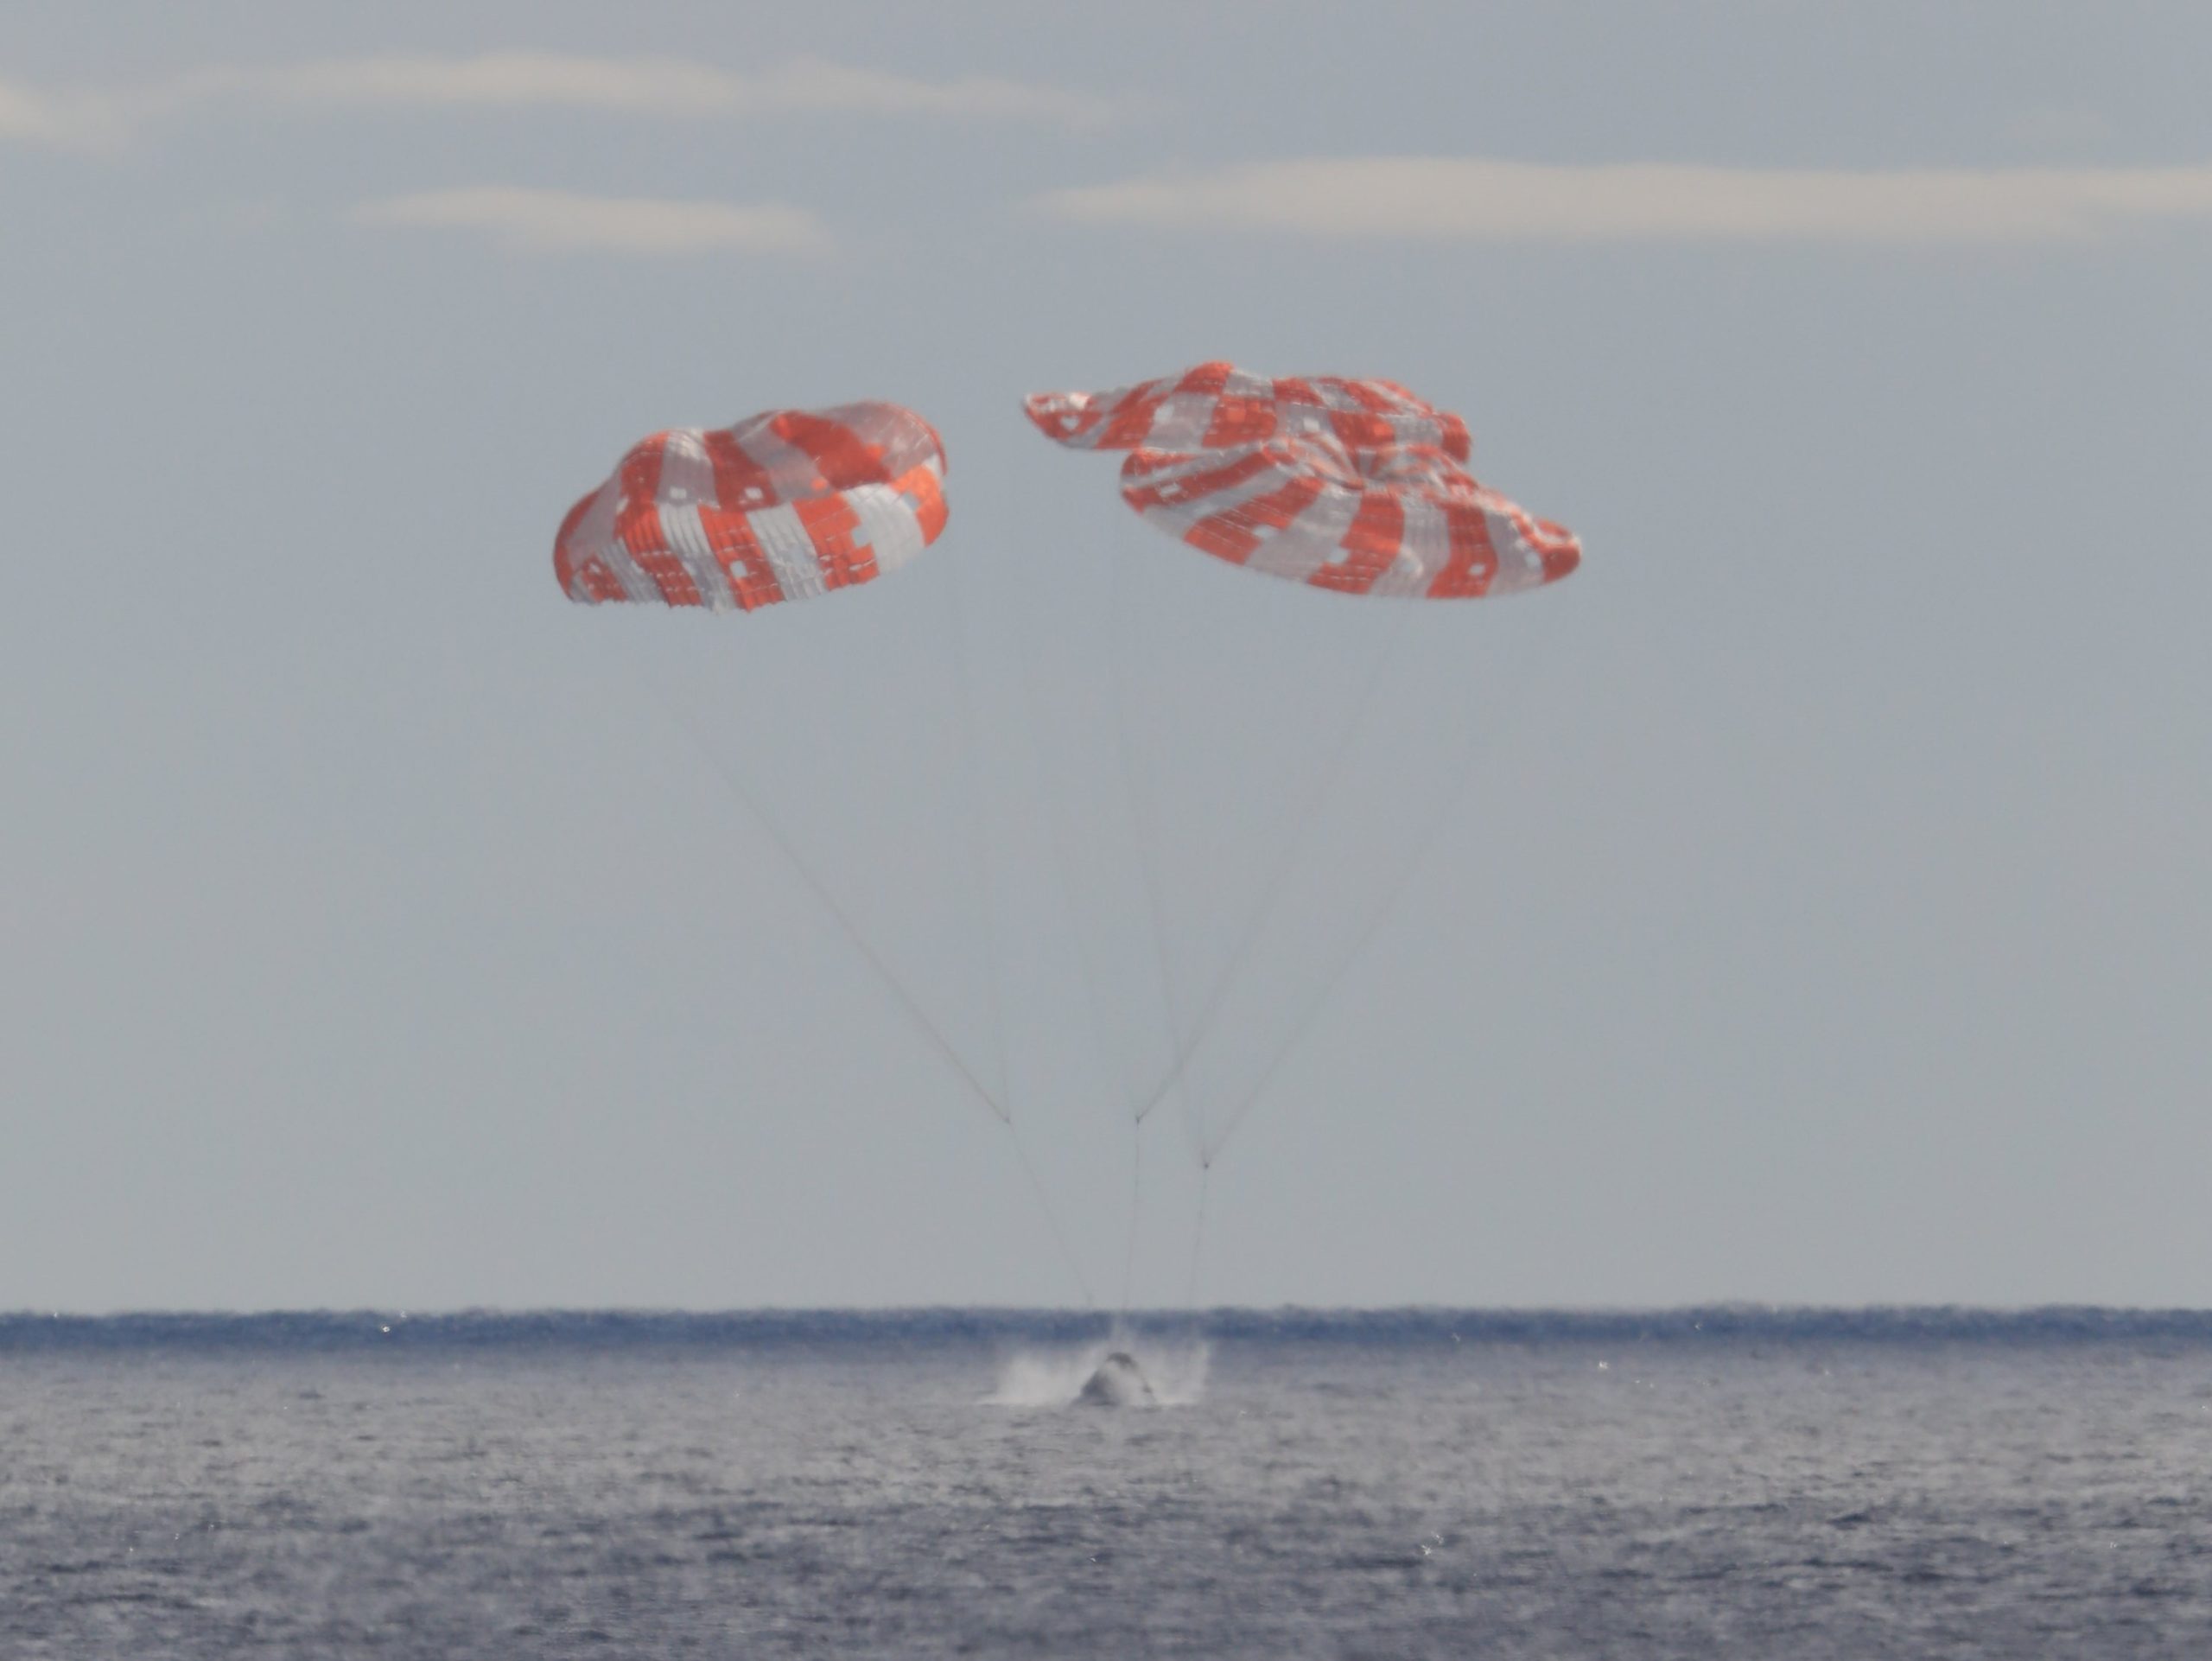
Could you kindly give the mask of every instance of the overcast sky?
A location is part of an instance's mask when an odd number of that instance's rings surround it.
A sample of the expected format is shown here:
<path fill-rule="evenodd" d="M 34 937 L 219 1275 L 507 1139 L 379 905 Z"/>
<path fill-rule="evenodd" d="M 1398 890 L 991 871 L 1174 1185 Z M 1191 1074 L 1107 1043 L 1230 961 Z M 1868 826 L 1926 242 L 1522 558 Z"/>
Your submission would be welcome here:
<path fill-rule="evenodd" d="M 1220 4 L 788 4 L 340 3 L 107 3 L 0 12 L 0 466 L 12 517 L 0 668 L 0 1308 L 1079 1303 L 1261 1302 L 2212 1301 L 2212 677 L 2211 441 L 2212 16 L 2200 3 Z M 1468 416 L 1479 476 L 1584 538 L 1583 571 L 1542 594 L 1487 604 L 1389 607 L 1268 583 L 1156 537 L 1120 506 L 1111 459 L 1057 451 L 1020 417 L 1025 391 L 1111 385 L 1220 356 L 1265 372 L 1386 374 Z M 571 607 L 549 565 L 560 516 L 647 431 L 870 396 L 914 405 L 950 449 L 950 528 L 925 560 L 869 590 L 737 618 Z M 759 795 L 1012 1121 L 982 1105 L 748 817 L 730 781 Z M 1259 918 L 1180 1096 L 1130 1121 Z"/>

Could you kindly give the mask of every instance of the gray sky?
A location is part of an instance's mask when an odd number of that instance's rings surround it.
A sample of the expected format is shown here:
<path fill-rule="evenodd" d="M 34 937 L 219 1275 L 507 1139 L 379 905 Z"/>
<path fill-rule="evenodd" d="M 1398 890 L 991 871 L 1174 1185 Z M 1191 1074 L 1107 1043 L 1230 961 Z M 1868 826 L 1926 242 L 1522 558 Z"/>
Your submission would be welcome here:
<path fill-rule="evenodd" d="M 1649 1303 L 1694 1300 L 2206 1302 L 2212 860 L 2208 437 L 2212 437 L 2211 21 L 2198 4 L 838 5 L 581 4 L 113 4 L 0 15 L 0 395 L 14 558 L 0 632 L 1 1307 L 1069 1302 L 1080 1297 L 1004 1127 L 973 1100 L 746 819 L 719 769 L 759 789 L 975 1066 L 1009 1084 L 1014 1125 L 1096 1296 L 1119 1301 L 1131 1193 L 1128 1094 L 1161 1065 L 1160 963 L 1186 1022 L 1250 912 L 1349 713 L 1358 735 L 1212 1041 L 1146 1131 L 1136 1301 L 1186 1296 L 1199 1192 L 1191 1124 L 1220 1126 L 1296 1036 L 1208 1176 L 1199 1296 L 1244 1302 Z M 1478 475 L 1583 535 L 1584 571 L 1535 597 L 1409 613 L 1264 583 L 1154 537 L 1119 506 L 1110 459 L 1054 451 L 1020 417 L 1025 391 L 1116 385 L 1218 356 L 1266 372 L 1389 374 L 1470 417 Z M 558 519 L 645 431 L 867 396 L 914 404 L 947 439 L 952 525 L 914 571 L 821 604 L 723 620 L 569 607 L 549 570 Z M 1406 898 L 1310 1022 L 1309 1001 L 1413 858 Z M 1141 842 L 1169 918 L 1164 954 L 1148 939 Z M 1138 786 L 1118 767 L 1117 684 Z"/>

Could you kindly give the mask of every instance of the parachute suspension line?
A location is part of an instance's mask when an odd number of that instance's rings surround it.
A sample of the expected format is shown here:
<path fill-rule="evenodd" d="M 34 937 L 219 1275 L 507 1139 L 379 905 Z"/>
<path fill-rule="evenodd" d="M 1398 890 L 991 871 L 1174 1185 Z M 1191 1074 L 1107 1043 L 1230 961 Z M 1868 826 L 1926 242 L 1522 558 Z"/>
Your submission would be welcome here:
<path fill-rule="evenodd" d="M 1185 1306 L 1192 1314 L 1196 1314 L 1200 1282 L 1200 1270 L 1208 1206 L 1211 1157 L 1202 1157 L 1199 1197 L 1192 1252 L 1186 1281 Z"/>
<path fill-rule="evenodd" d="M 1112 1056 L 1106 1015 L 1106 1002 L 1077 907 L 1070 813 L 1046 763 L 1045 744 L 1039 730 L 1038 682 L 1025 627 L 1014 629 L 1015 665 L 1022 692 L 1016 720 L 1026 740 L 1050 828 L 1053 862 L 1088 1008 L 1094 1048 L 1116 1095 L 1128 1095 Z M 1133 1196 L 1129 1239 L 1124 1268 L 1122 1313 L 1126 1314 L 1130 1301 L 1136 1228 L 1135 1171 L 1133 1168 Z M 1133 1149 L 1141 1161 L 1140 1117 L 1132 1117 Z M 1062 1251 L 1084 1284 L 1080 1268 L 1062 1236 Z M 1042 1200 L 1043 1190 L 1032 1174 L 1032 1181 Z M 1090 1300 L 1088 1286 L 1084 1283 L 1086 1303 Z"/>
<path fill-rule="evenodd" d="M 1130 731 L 1126 678 L 1121 652 L 1113 647 L 1124 637 L 1122 560 L 1109 563 L 1109 659 L 1121 777 L 1146 894 L 1162 1014 L 1171 1063 L 1183 1048 L 1179 1003 L 1166 942 L 1164 902 L 1154 852 L 1153 819 L 1147 792 L 1143 788 Z M 1136 1109 L 1135 1118 L 1140 1127 L 1166 1092 L 1155 1091 Z"/>
<path fill-rule="evenodd" d="M 1016 1158 L 1063 1258 L 1082 1293 L 1086 1308 L 1095 1308 L 1096 1299 L 1048 1193 L 1028 1156 L 1008 1109 L 995 1098 L 861 931 L 858 926 L 797 850 L 797 847 L 728 764 L 706 742 L 681 698 L 670 700 L 682 730 L 843 930 L 851 943 L 979 1100 L 1006 1129 Z"/>
<path fill-rule="evenodd" d="M 1344 772 L 1357 738 L 1394 661 L 1415 608 L 1411 601 L 1401 603 L 1398 625 L 1389 633 L 1385 648 L 1370 665 L 1353 703 L 1311 788 L 1293 812 L 1291 835 L 1283 842 L 1223 969 L 1213 981 L 1167 1072 L 1148 1098 L 1143 1111 L 1149 1112 L 1179 1080 L 1213 1028 L 1229 993 L 1238 983 L 1251 953 L 1278 907 L 1309 836 Z"/>
<path fill-rule="evenodd" d="M 1132 1187 L 1121 1301 L 1121 1313 L 1126 1316 L 1132 1302 L 1135 1258 L 1139 1231 L 1141 1194 L 1142 1146 L 1142 1126 L 1139 1121 L 1132 1124 Z"/>
<path fill-rule="evenodd" d="M 1007 1030 L 1003 1007 L 988 840 L 989 821 L 983 806 L 982 771 L 977 753 L 980 743 L 978 705 L 974 680 L 961 557 L 957 554 L 950 560 L 950 580 L 946 590 L 951 617 L 950 629 L 962 717 L 961 747 L 971 808 L 971 854 L 978 904 L 987 990 L 1000 1092 L 1010 1121 L 1013 1101 Z"/>
<path fill-rule="evenodd" d="M 1154 855 L 1147 792 L 1143 789 L 1130 730 L 1127 680 L 1121 646 L 1126 637 L 1123 561 L 1110 560 L 1109 661 L 1121 780 L 1147 904 L 1161 1011 L 1171 1063 L 1182 1047 L 1177 999 L 1166 942 L 1164 906 Z M 1141 1218 L 1142 1134 L 1146 1119 L 1164 1094 L 1155 1091 L 1136 1104 L 1132 1119 L 1132 1195 L 1125 1255 L 1123 1309 L 1125 1314 L 1133 1291 L 1134 1263 Z M 1203 1142 L 1203 1124 L 1186 1123 L 1195 1145 Z"/>
<path fill-rule="evenodd" d="M 1018 1162 L 1030 1187 L 1063 1259 L 1079 1287 L 1086 1310 L 1096 1308 L 1096 1301 L 1087 1276 L 1058 1217 L 1058 1212 L 1027 1152 L 1017 1127 L 1009 1116 L 1003 1120 Z"/>
<path fill-rule="evenodd" d="M 1460 760 L 1426 826 L 1414 840 L 1382 899 L 1310 998 L 1257 1079 L 1224 1121 L 1220 1132 L 1207 1143 L 1203 1157 L 1209 1161 L 1217 1157 L 1353 967 L 1357 964 L 1398 905 L 1433 847 L 1474 775 L 1481 751 L 1502 724 L 1503 711 L 1493 703 L 1490 719 L 1477 722 L 1464 745 Z"/>
<path fill-rule="evenodd" d="M 1077 906 L 1070 814 L 1046 766 L 1045 745 L 1039 731 L 1037 680 L 1024 627 L 1014 629 L 1015 664 L 1022 684 L 1019 724 L 1025 735 L 1045 804 L 1063 908 L 1072 934 L 1075 953 L 1090 1017 L 1092 1039 L 1099 1060 L 1118 1091 L 1126 1093 L 1111 1054 L 1104 996 Z"/>
<path fill-rule="evenodd" d="M 982 1104 L 998 1119 L 1011 1125 L 1007 1110 L 986 1085 L 860 928 L 856 922 L 798 851 L 794 843 L 732 767 L 705 740 L 681 697 L 670 699 L 679 728 L 839 926 L 846 937 Z"/>
<path fill-rule="evenodd" d="M 1123 561 L 1112 560 L 1109 569 L 1109 656 L 1111 690 L 1122 784 L 1144 886 L 1155 961 L 1159 996 L 1172 1072 L 1180 1073 L 1177 1060 L 1184 1048 L 1179 993 L 1167 942 L 1165 905 L 1154 850 L 1154 814 L 1132 737 L 1126 671 L 1119 643 L 1128 637 Z M 1140 1218 L 1142 1130 L 1147 1119 L 1169 1092 L 1164 1085 L 1137 1104 L 1132 1123 L 1133 1161 L 1132 1202 L 1125 1262 L 1125 1282 L 1131 1282 Z M 1205 1125 L 1185 1091 L 1176 1090 L 1186 1135 L 1201 1161 L 1205 1159 Z M 1125 1308 L 1130 1288 L 1125 1283 Z"/>

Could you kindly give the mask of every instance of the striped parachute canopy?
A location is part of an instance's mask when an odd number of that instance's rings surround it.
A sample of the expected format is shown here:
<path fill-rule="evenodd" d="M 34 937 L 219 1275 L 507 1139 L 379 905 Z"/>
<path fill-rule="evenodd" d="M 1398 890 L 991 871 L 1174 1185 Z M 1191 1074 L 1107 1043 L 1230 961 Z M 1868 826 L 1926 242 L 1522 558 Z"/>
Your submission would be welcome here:
<path fill-rule="evenodd" d="M 909 562 L 938 538 L 946 521 L 944 448 L 931 424 L 912 410 L 887 403 L 863 402 L 817 410 L 772 410 L 719 430 L 678 429 L 652 435 L 630 449 L 607 481 L 570 509 L 556 538 L 554 570 L 564 592 L 578 603 L 632 602 L 746 610 L 862 583 Z"/>
<path fill-rule="evenodd" d="M 1097 393 L 1071 392 L 1032 394 L 1024 403 L 1030 419 L 1049 436 L 1072 449 L 1122 450 L 1143 448 L 1173 451 L 1224 449 L 1279 437 L 1332 437 L 1353 450 L 1410 444 L 1428 445 L 1464 463 L 1471 453 L 1469 431 L 1459 416 L 1436 409 L 1393 381 L 1325 377 L 1273 379 L 1250 374 L 1226 362 L 1210 362 L 1179 375 Z"/>
<path fill-rule="evenodd" d="M 1123 500 L 1156 528 L 1222 560 L 1315 587 L 1361 595 L 1459 598 L 1504 594 L 1554 582 L 1577 569 L 1580 544 L 1564 527 L 1534 517 L 1464 471 L 1471 447 L 1465 423 L 1391 382 L 1326 377 L 1270 379 L 1213 362 L 1183 374 L 1102 393 L 1037 393 L 1025 402 L 1031 420 L 1049 436 L 1071 448 L 1128 450 L 1121 473 Z"/>

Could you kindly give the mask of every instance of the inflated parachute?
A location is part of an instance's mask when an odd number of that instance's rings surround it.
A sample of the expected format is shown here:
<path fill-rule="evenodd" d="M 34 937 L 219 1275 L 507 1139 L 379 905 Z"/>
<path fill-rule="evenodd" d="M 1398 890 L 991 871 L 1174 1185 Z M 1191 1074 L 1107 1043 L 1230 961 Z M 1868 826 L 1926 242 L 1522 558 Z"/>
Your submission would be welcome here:
<path fill-rule="evenodd" d="M 946 523 L 944 449 L 932 425 L 910 410 L 888 403 L 862 402 L 817 410 L 779 410 L 757 414 L 723 430 L 677 429 L 652 435 L 630 449 L 607 481 L 570 509 L 556 538 L 554 568 L 564 592 L 578 603 L 632 602 L 746 610 L 866 582 L 912 560 L 937 538 Z"/>
<path fill-rule="evenodd" d="M 1180 374 L 1103 392 L 1039 393 L 1024 400 L 1028 417 L 1048 436 L 1070 448 L 1114 450 L 1147 449 L 1182 451 L 1223 449 L 1281 436 L 1332 436 L 1350 449 L 1370 449 L 1408 444 L 1430 445 L 1464 462 L 1471 454 L 1471 435 L 1460 417 L 1436 409 L 1393 381 L 1327 377 L 1268 379 L 1243 371 L 1226 362 L 1209 362 Z"/>
<path fill-rule="evenodd" d="M 1128 450 L 1121 474 L 1124 501 L 1157 528 L 1219 558 L 1288 580 L 1347 593 L 1447 599 L 1503 594 L 1556 581 L 1578 567 L 1580 544 L 1563 526 L 1536 518 L 1475 480 L 1462 468 L 1472 449 L 1465 423 L 1392 382 L 1326 377 L 1272 379 L 1212 362 L 1183 374 L 1105 392 L 1037 393 L 1025 401 L 1029 418 L 1049 436 L 1071 448 Z"/>

